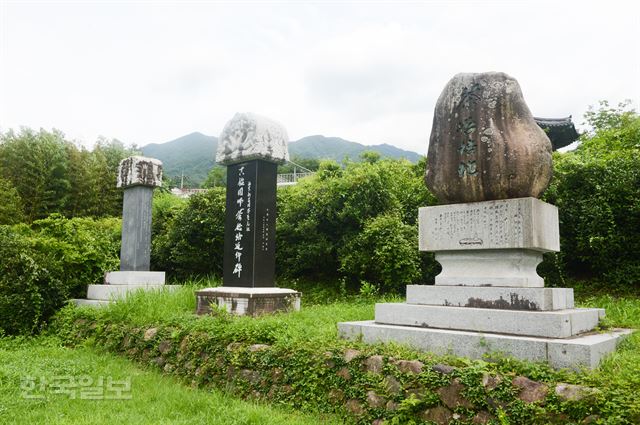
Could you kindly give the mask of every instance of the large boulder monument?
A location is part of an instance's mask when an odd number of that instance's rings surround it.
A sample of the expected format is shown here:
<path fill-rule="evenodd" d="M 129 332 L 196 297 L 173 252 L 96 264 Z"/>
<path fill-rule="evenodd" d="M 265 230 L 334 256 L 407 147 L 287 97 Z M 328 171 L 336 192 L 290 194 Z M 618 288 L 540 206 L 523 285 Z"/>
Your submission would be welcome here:
<path fill-rule="evenodd" d="M 426 184 L 442 205 L 419 208 L 419 249 L 434 253 L 442 268 L 433 285 L 408 285 L 406 303 L 376 304 L 374 321 L 339 323 L 339 333 L 346 338 L 359 338 L 370 343 L 393 341 L 408 344 L 420 350 L 476 358 L 497 353 L 531 361 L 545 361 L 557 368 L 596 367 L 605 354 L 609 353 L 629 330 L 620 329 L 594 332 L 605 310 L 596 308 L 574 308 L 573 288 L 544 288 L 544 279 L 535 272 L 543 253 L 560 251 L 558 209 L 538 199 L 547 187 L 552 176 L 551 142 L 534 120 L 516 80 L 504 73 L 490 72 L 473 74 L 458 74 L 450 80 L 437 101 L 429 145 Z"/>

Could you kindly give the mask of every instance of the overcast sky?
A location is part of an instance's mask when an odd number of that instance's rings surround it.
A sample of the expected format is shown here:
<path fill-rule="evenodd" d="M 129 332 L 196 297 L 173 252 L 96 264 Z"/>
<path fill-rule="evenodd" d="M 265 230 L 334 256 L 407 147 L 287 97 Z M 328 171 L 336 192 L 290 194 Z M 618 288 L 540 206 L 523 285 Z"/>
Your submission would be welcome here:
<path fill-rule="evenodd" d="M 402 148 L 426 154 L 435 101 L 448 80 L 458 72 L 503 71 L 518 79 L 533 115 L 544 117 L 572 116 L 580 124 L 586 108 L 604 98 L 614 103 L 628 98 L 640 104 L 640 2 L 597 1 L 367 2 L 145 2 L 113 1 L 40 2 L 0 0 L 0 131 L 21 126 L 62 130 L 67 136 L 91 147 L 98 135 L 140 145 L 165 142 L 195 131 L 217 136 L 235 112 L 255 112 L 283 122 L 292 141 L 313 134 L 336 136 L 365 144 L 389 143 Z"/>

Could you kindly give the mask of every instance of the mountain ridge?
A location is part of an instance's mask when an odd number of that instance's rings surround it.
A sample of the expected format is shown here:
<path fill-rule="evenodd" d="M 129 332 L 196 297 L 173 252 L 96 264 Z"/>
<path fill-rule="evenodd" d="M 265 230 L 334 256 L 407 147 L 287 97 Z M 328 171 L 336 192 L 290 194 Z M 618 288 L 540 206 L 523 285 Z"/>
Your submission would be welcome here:
<path fill-rule="evenodd" d="M 188 186 L 197 186 L 205 180 L 209 171 L 215 164 L 215 155 L 217 148 L 218 137 L 209 136 L 197 131 L 163 143 L 150 143 L 140 148 L 144 155 L 162 160 L 165 175 L 174 178 L 178 178 L 184 173 Z M 404 158 L 412 162 L 417 162 L 422 156 L 418 153 L 401 149 L 387 143 L 376 145 L 365 145 L 337 137 L 318 134 L 304 137 L 300 139 L 289 143 L 289 153 L 292 158 L 331 159 L 340 162 L 347 158 L 355 161 L 359 160 L 361 152 L 374 151 L 379 153 L 382 157 L 395 159 Z"/>

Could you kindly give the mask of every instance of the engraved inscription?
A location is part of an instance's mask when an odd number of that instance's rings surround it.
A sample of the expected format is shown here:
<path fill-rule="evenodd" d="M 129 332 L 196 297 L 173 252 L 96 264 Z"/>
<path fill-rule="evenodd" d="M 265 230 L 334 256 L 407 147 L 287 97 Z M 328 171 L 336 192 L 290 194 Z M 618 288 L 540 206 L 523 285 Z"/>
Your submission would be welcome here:
<path fill-rule="evenodd" d="M 493 203 L 471 207 L 445 210 L 432 216 L 428 232 L 429 238 L 434 241 L 445 240 L 456 243 L 461 247 L 481 246 L 485 248 L 509 246 L 513 247 L 523 244 L 524 230 L 523 205 L 519 202 L 504 202 L 498 201 Z"/>
<path fill-rule="evenodd" d="M 459 244 L 462 245 L 481 245 L 483 244 L 483 240 L 479 238 L 466 238 L 459 240 Z"/>

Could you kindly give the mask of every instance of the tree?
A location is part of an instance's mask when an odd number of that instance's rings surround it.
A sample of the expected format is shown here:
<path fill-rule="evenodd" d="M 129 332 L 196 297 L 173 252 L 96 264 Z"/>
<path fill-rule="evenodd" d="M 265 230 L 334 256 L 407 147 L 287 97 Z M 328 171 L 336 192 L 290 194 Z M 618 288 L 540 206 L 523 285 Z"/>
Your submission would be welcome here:
<path fill-rule="evenodd" d="M 365 162 L 371 163 L 372 164 L 380 160 L 381 156 L 379 152 L 373 151 L 365 151 L 360 154 L 360 158 Z"/>
<path fill-rule="evenodd" d="M 226 187 L 226 167 L 217 165 L 215 165 L 209 172 L 206 179 L 201 186 L 203 188 Z"/>
<path fill-rule="evenodd" d="M 26 220 L 30 222 L 36 219 L 45 217 L 52 212 L 63 211 L 68 200 L 70 184 L 68 175 L 67 144 L 62 133 L 56 130 L 49 132 L 42 129 L 37 133 L 30 129 L 23 128 L 17 135 L 11 130 L 0 136 L 0 176 L 10 181 L 19 194 L 24 206 Z"/>
<path fill-rule="evenodd" d="M 99 138 L 93 151 L 88 151 L 65 139 L 62 132 L 55 130 L 50 132 L 42 129 L 38 132 L 24 127 L 18 134 L 11 130 L 0 135 L 0 177 L 9 182 L 21 199 L 24 220 L 29 222 L 46 217 L 53 213 L 59 213 L 68 217 L 83 216 L 117 216 L 121 215 L 122 191 L 116 187 L 117 171 L 120 160 L 137 152 L 131 148 L 126 148 L 119 140 Z"/>
<path fill-rule="evenodd" d="M 24 220 L 24 213 L 22 201 L 17 191 L 13 186 L 10 181 L 0 178 L 0 225 L 3 225 L 19 223 Z"/>
<path fill-rule="evenodd" d="M 612 284 L 631 284 L 640 282 L 640 266 L 637 260 L 637 254 L 640 250 L 640 116 L 627 104 L 622 104 L 615 108 L 610 108 L 607 102 L 601 102 L 598 110 L 591 108 L 584 117 L 594 128 L 582 137 L 581 143 L 575 151 L 564 153 L 554 153 L 554 178 L 545 195 L 546 200 L 558 206 L 561 224 L 560 229 L 562 251 L 560 256 L 564 270 L 572 276 L 601 278 Z"/>

